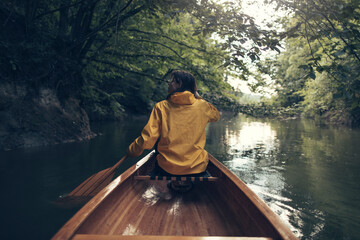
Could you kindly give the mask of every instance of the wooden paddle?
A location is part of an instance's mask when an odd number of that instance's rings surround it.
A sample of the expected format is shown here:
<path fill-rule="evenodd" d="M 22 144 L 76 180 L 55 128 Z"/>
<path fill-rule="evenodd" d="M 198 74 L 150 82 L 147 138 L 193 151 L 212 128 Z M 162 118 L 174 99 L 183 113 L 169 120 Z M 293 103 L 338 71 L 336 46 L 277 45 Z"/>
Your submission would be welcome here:
<path fill-rule="evenodd" d="M 112 181 L 115 171 L 126 158 L 127 160 L 127 154 L 123 158 L 112 167 L 103 170 L 99 172 L 94 174 L 83 182 L 65 197 L 60 197 L 54 204 L 64 207 L 69 207 L 73 206 L 78 205 L 89 200 L 99 192 Z"/>

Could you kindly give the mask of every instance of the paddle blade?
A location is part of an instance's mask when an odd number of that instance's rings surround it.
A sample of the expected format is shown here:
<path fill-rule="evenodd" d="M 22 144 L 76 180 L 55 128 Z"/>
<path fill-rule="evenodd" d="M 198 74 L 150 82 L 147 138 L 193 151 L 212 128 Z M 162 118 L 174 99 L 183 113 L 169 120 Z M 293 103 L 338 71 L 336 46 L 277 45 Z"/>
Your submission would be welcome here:
<path fill-rule="evenodd" d="M 57 201 L 53 202 L 57 205 L 68 202 L 73 203 L 82 202 L 85 200 L 89 200 L 99 192 L 112 181 L 113 177 L 114 177 L 115 171 L 120 164 L 127 158 L 127 154 L 123 158 L 112 167 L 108 168 L 97 173 L 93 175 L 86 180 L 82 183 L 65 197 L 60 197 Z"/>
<path fill-rule="evenodd" d="M 71 192 L 67 195 L 70 196 L 94 196 L 103 188 L 108 184 L 110 183 L 114 175 L 115 171 L 111 168 L 107 168 L 107 169 L 101 171 L 93 175 L 86 180 Z"/>
<path fill-rule="evenodd" d="M 62 196 L 52 203 L 58 207 L 65 208 L 69 209 L 79 207 L 86 203 L 94 196 L 110 183 L 114 175 L 115 171 L 112 171 L 111 168 L 108 168 L 91 176 L 70 193 L 66 196 Z"/>

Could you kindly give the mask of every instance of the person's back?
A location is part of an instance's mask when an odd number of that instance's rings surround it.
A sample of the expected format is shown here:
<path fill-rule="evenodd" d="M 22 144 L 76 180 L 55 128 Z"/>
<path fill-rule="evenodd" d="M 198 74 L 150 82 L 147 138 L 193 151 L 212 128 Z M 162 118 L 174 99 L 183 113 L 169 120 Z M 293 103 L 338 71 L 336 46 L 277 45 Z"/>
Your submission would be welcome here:
<path fill-rule="evenodd" d="M 168 173 L 175 175 L 184 175 L 201 173 L 205 171 L 208 163 L 208 155 L 204 148 L 206 140 L 205 132 L 205 128 L 208 122 L 218 121 L 219 117 L 219 113 L 215 107 L 198 96 L 196 89 L 195 78 L 189 73 L 182 71 L 173 72 L 173 80 L 169 85 L 169 95 L 167 99 L 156 104 L 153 109 L 149 120 L 139 137 L 129 146 L 128 153 L 129 156 L 140 156 L 144 149 L 151 149 L 160 136 L 157 146 L 157 162 L 161 169 Z"/>
<path fill-rule="evenodd" d="M 204 149 L 206 140 L 205 129 L 208 122 L 213 121 L 217 121 L 219 117 L 219 112 L 212 105 L 201 99 L 196 99 L 191 92 L 186 91 L 184 92 L 178 92 L 174 94 L 167 100 L 158 103 L 156 107 L 161 109 L 161 137 L 157 147 L 159 154 L 157 158 L 159 166 L 169 173 L 179 175 L 199 173 L 205 171 L 208 161 L 208 157 L 207 153 Z"/>

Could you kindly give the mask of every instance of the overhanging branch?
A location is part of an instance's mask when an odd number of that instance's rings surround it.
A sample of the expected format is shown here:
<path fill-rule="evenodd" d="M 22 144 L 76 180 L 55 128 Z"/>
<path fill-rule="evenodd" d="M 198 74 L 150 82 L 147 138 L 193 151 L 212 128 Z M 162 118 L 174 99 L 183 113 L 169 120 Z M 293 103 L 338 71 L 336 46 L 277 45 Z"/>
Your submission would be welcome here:
<path fill-rule="evenodd" d="M 163 80 L 162 78 L 141 72 L 135 71 L 124 67 L 113 63 L 108 61 L 96 59 L 91 60 L 102 64 L 105 64 L 118 69 L 123 70 L 127 72 L 151 78 L 161 81 Z"/>

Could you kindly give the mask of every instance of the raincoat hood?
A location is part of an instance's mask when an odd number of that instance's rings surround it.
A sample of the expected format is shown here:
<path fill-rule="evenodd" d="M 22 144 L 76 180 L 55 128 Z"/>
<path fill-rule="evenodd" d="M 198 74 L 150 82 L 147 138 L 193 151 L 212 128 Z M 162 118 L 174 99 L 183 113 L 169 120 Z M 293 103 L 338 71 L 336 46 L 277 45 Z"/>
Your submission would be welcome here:
<path fill-rule="evenodd" d="M 194 94 L 188 91 L 183 91 L 185 92 L 177 92 L 171 95 L 170 100 L 173 103 L 181 105 L 192 105 L 196 100 Z"/>

